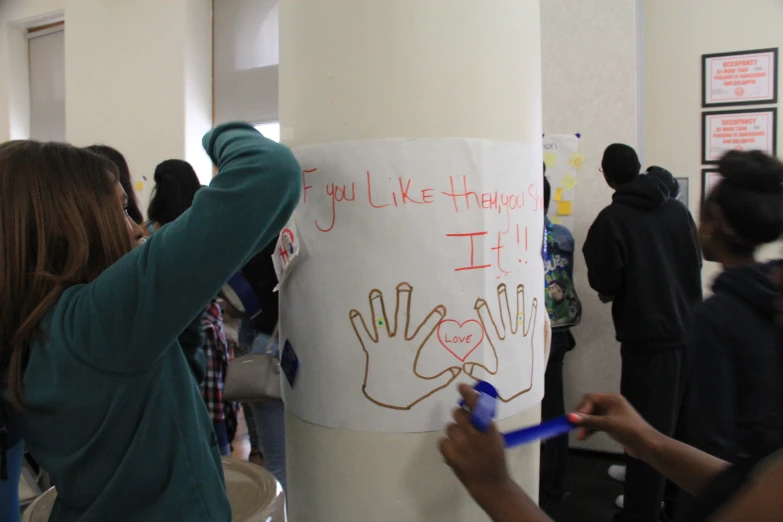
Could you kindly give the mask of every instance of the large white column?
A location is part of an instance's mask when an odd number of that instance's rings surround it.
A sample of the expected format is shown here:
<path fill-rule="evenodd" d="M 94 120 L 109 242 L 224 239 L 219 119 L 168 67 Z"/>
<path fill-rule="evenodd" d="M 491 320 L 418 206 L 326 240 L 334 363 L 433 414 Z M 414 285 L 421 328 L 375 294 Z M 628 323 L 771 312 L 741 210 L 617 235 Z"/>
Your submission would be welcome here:
<path fill-rule="evenodd" d="M 424 0 L 287 0 L 280 2 L 280 115 L 283 141 L 292 146 L 372 138 L 434 138 L 457 137 L 541 143 L 541 78 L 539 0 Z M 325 428 L 308 423 L 287 413 L 288 494 L 291 522 L 442 521 L 453 522 L 487 520 L 443 463 L 436 446 L 440 433 L 395 434 L 355 432 Z M 514 478 L 531 494 L 537 496 L 539 447 L 532 445 L 508 452 Z M 539 407 L 500 423 L 503 430 L 539 421 Z"/>
<path fill-rule="evenodd" d="M 103 0 L 66 0 L 66 137 L 77 146 L 101 143 L 115 147 L 127 157 L 135 181 L 147 180 L 137 195 L 145 207 L 153 187 L 152 174 L 157 163 L 170 158 L 184 159 L 190 162 L 205 184 L 212 176 L 211 162 L 201 148 L 200 138 L 211 127 L 211 0 L 136 0 L 132 2 L 107 2 Z"/>

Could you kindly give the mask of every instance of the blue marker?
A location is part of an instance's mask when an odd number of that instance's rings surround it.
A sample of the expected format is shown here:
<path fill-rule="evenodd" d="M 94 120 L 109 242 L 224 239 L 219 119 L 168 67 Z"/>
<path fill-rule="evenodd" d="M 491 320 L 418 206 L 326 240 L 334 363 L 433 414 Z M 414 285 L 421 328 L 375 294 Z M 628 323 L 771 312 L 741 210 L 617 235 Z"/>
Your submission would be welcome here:
<path fill-rule="evenodd" d="M 546 440 L 566 433 L 578 427 L 569 414 L 561 417 L 544 422 L 539 425 L 518 430 L 503 434 L 505 446 L 509 448 L 540 440 Z M 471 413 L 471 422 L 480 432 L 485 432 L 495 415 L 497 395 L 496 389 L 490 384 L 480 380 L 474 387 L 479 394 L 476 404 Z M 464 408 L 464 401 L 460 401 L 460 406 Z"/>
<path fill-rule="evenodd" d="M 525 444 L 539 440 L 543 441 L 555 437 L 562 435 L 578 427 L 569 419 L 569 415 L 565 415 L 542 423 L 539 425 L 521 429 L 504 434 L 503 435 L 505 446 L 509 448 Z"/>

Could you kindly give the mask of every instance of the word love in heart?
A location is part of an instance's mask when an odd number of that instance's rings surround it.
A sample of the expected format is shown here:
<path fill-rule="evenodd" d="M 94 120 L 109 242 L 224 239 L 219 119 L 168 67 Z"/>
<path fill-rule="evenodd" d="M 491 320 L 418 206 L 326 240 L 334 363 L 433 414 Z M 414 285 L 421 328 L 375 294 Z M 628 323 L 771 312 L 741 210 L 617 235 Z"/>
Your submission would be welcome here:
<path fill-rule="evenodd" d="M 476 320 L 468 320 L 461 323 L 455 320 L 448 319 L 441 321 L 438 327 L 438 338 L 442 346 L 456 358 L 464 363 L 470 355 L 482 342 L 484 338 L 484 331 L 481 323 Z"/>

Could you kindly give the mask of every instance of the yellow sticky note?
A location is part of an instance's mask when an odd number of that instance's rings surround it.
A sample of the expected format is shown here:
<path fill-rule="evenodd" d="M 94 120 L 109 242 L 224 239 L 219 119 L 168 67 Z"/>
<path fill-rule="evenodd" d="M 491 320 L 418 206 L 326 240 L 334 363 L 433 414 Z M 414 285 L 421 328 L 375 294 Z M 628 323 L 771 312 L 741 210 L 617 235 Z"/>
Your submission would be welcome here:
<path fill-rule="evenodd" d="M 543 156 L 543 160 L 545 164 L 548 169 L 553 167 L 556 163 L 557 158 L 555 154 L 552 152 L 546 152 Z"/>
<path fill-rule="evenodd" d="M 569 160 L 569 164 L 573 167 L 578 170 L 583 166 L 585 159 L 584 155 L 577 153 L 573 153 Z"/>
<path fill-rule="evenodd" d="M 557 188 L 556 191 L 554 198 L 555 201 L 561 201 L 563 196 L 563 188 Z"/>
<path fill-rule="evenodd" d="M 143 182 L 139 181 L 136 184 L 135 189 L 141 191 L 143 188 Z"/>
<path fill-rule="evenodd" d="M 559 201 L 557 207 L 557 215 L 562 216 L 568 216 L 572 215 L 572 201 Z"/>
<path fill-rule="evenodd" d="M 577 186 L 578 182 L 574 176 L 568 173 L 561 181 L 562 186 L 566 190 L 571 190 Z"/>
<path fill-rule="evenodd" d="M 559 225 L 562 225 L 563 223 L 562 219 L 558 216 L 556 215 L 554 215 L 549 218 L 551 223 Z"/>

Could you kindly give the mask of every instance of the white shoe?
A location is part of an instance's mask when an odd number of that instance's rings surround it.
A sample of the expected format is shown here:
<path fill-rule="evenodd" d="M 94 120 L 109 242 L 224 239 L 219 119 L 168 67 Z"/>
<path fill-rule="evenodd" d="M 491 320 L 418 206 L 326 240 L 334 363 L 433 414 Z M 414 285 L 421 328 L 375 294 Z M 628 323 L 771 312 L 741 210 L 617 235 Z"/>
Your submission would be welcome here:
<path fill-rule="evenodd" d="M 611 465 L 608 469 L 608 474 L 611 478 L 620 482 L 625 482 L 626 472 L 626 465 Z"/>

